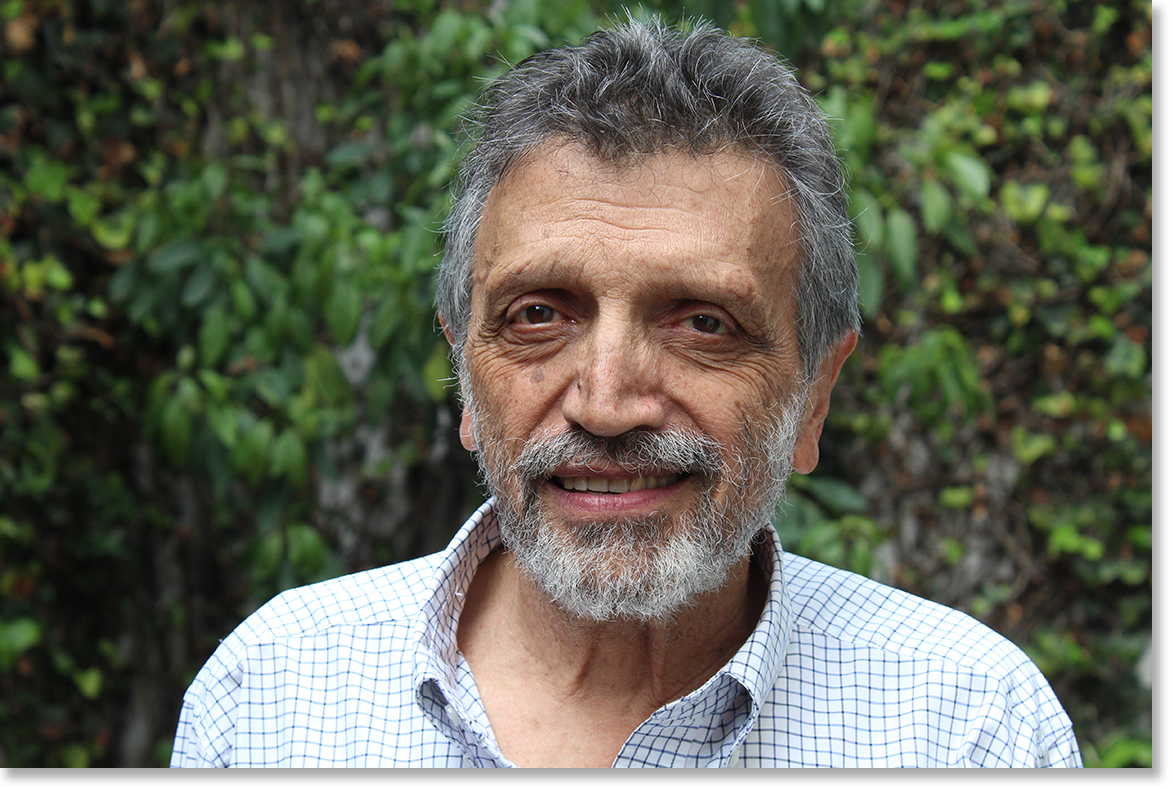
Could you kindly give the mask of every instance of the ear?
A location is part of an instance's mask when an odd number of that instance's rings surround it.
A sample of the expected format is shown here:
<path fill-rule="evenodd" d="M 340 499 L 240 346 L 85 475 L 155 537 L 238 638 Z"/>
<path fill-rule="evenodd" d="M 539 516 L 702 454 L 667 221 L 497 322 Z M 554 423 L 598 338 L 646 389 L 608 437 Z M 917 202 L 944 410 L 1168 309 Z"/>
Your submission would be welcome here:
<path fill-rule="evenodd" d="M 471 452 L 476 451 L 476 443 L 474 433 L 472 427 L 472 417 L 470 411 L 466 404 L 462 412 L 459 433 L 462 446 L 467 450 Z M 439 316 L 440 325 L 447 340 L 451 346 L 455 344 L 454 336 L 443 317 Z"/>
<path fill-rule="evenodd" d="M 475 437 L 472 426 L 472 418 L 471 413 L 467 405 L 465 405 L 462 413 L 459 431 L 460 438 L 462 446 L 467 450 L 474 453 L 477 450 Z"/>
<path fill-rule="evenodd" d="M 796 441 L 793 462 L 794 470 L 803 474 L 809 474 L 817 465 L 819 458 L 818 442 L 829 410 L 830 397 L 844 363 L 855 347 L 858 336 L 856 332 L 852 331 L 847 333 L 832 352 L 824 361 L 812 386 L 809 394 L 807 414 Z"/>

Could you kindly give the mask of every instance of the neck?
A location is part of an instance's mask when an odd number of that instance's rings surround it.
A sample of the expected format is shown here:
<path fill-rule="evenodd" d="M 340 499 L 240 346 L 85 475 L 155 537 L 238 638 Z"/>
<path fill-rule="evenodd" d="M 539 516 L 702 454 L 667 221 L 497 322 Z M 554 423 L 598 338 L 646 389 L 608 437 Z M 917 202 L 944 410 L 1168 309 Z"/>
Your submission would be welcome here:
<path fill-rule="evenodd" d="M 658 708 L 698 688 L 728 662 L 752 632 L 764 606 L 767 583 L 748 557 L 735 565 L 723 587 L 699 598 L 667 621 L 595 621 L 575 617 L 557 605 L 517 566 L 510 552 L 497 551 L 478 567 L 460 619 L 458 642 L 480 685 L 480 672 L 491 672 L 494 666 L 509 666 L 515 675 L 540 682 L 548 693 L 566 703 L 581 703 L 639 710 L 637 724 Z"/>

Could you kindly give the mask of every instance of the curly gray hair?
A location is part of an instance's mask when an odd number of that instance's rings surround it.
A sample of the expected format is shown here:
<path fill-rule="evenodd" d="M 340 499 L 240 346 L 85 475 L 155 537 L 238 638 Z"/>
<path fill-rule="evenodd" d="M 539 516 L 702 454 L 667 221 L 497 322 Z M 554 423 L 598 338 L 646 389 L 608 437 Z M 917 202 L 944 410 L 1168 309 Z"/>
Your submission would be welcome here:
<path fill-rule="evenodd" d="M 580 44 L 533 55 L 488 85 L 470 119 L 476 143 L 464 162 L 453 189 L 454 205 L 445 227 L 446 244 L 437 279 L 437 311 L 453 336 L 453 358 L 461 373 L 471 308 L 471 276 L 477 228 L 490 190 L 511 168 L 552 139 L 578 144 L 602 160 L 614 162 L 675 148 L 700 156 L 733 146 L 773 163 L 782 176 L 799 226 L 802 268 L 798 280 L 798 334 L 806 379 L 813 380 L 823 359 L 847 332 L 859 329 L 857 274 L 841 164 L 821 110 L 784 64 L 755 45 L 703 24 L 684 34 L 659 22 L 629 21 L 617 27 L 596 32 Z"/>

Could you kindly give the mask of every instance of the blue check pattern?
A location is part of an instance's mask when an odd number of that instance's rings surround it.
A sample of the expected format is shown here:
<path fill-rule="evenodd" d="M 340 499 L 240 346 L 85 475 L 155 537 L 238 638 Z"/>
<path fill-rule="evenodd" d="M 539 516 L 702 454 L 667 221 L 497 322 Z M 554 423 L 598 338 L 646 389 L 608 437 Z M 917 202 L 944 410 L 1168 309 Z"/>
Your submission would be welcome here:
<path fill-rule="evenodd" d="M 935 767 L 1082 766 L 1071 724 L 1041 673 L 1016 646 L 966 615 L 850 573 L 785 553 L 772 529 L 753 554 L 771 585 L 760 623 L 737 654 L 701 688 L 659 709 L 633 732 L 614 762 L 616 767 Z M 259 609 L 222 642 L 185 694 L 171 766 L 394 767 L 508 767 L 514 765 L 500 753 L 473 677 L 457 647 L 456 629 L 463 598 L 478 564 L 501 543 L 491 500 L 468 520 L 445 551 L 424 558 L 287 591 Z"/>

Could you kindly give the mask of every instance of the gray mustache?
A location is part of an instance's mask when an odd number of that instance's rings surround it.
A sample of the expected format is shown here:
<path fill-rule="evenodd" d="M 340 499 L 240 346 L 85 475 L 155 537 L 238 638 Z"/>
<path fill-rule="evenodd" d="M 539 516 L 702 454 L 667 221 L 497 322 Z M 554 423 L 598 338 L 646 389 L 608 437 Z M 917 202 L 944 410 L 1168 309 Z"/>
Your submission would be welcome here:
<path fill-rule="evenodd" d="M 554 436 L 535 439 L 527 445 L 512 465 L 512 470 L 523 478 L 532 480 L 548 478 L 559 466 L 568 463 L 600 471 L 604 466 L 617 467 L 630 474 L 658 473 L 693 474 L 711 477 L 720 473 L 723 467 L 720 457 L 721 445 L 713 439 L 702 434 L 683 431 L 662 431 L 636 430 L 613 437 L 596 436 L 581 430 L 575 430 Z"/>

